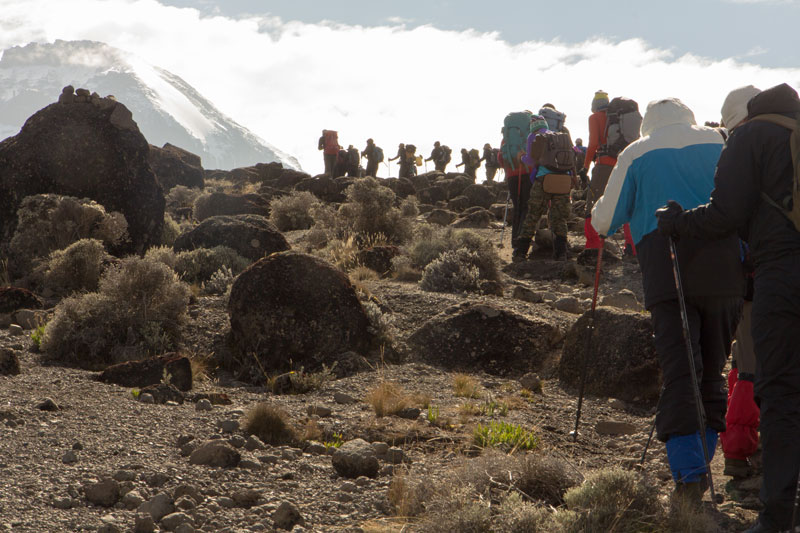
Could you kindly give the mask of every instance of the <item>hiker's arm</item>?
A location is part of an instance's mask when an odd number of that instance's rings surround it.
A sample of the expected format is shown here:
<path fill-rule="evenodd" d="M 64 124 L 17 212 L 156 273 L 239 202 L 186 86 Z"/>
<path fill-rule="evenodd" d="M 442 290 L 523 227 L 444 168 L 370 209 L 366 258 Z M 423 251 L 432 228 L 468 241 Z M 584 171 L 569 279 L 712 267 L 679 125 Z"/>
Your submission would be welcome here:
<path fill-rule="evenodd" d="M 593 114 L 589 118 L 589 142 L 584 160 L 584 168 L 588 169 L 593 161 L 599 145 L 600 136 L 602 134 L 600 126 L 599 118 Z"/>
<path fill-rule="evenodd" d="M 592 211 L 592 225 L 601 236 L 613 235 L 619 227 L 631 220 L 635 206 L 636 188 L 630 157 L 623 153 L 619 159 L 610 176 L 604 193 L 596 203 Z"/>
<path fill-rule="evenodd" d="M 718 162 L 714 180 L 715 186 L 709 203 L 682 213 L 676 222 L 676 231 L 680 234 L 702 239 L 717 239 L 722 238 L 737 230 L 746 226 L 753 212 L 761 201 L 761 192 L 754 174 L 759 165 L 752 148 L 734 134 L 729 139 L 727 146 L 723 149 Z M 774 209 L 765 205 L 764 209 Z"/>

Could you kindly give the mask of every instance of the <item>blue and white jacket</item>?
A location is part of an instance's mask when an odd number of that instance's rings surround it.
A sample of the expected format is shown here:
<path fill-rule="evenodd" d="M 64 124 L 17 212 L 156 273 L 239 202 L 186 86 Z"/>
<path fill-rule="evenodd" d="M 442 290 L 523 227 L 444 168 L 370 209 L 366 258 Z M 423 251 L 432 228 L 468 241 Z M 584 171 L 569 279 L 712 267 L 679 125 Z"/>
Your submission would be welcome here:
<path fill-rule="evenodd" d="M 619 156 L 603 196 L 597 201 L 592 212 L 592 224 L 600 235 L 611 235 L 625 223 L 629 223 L 642 269 L 646 307 L 676 297 L 667 242 L 658 232 L 655 211 L 672 199 L 689 209 L 708 202 L 714 186 L 714 172 L 724 142 L 722 137 L 715 129 L 696 126 L 693 112 L 678 99 L 665 99 L 649 103 L 641 127 L 642 137 L 627 147 Z M 735 296 L 743 294 L 743 282 L 737 237 L 733 234 L 718 241 L 682 239 L 677 243 L 682 278 L 687 295 L 706 296 Z"/>

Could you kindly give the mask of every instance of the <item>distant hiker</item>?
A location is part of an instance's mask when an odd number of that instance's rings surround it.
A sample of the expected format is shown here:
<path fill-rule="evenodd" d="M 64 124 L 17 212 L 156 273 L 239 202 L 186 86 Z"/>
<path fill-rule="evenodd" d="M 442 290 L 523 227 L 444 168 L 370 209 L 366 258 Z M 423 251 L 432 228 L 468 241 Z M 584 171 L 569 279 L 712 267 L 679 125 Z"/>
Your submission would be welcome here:
<path fill-rule="evenodd" d="M 334 168 L 340 148 L 338 141 L 338 132 L 331 130 L 322 130 L 322 135 L 318 142 L 318 149 L 323 150 L 324 166 L 324 173 L 332 176 L 334 172 Z"/>
<path fill-rule="evenodd" d="M 607 94 L 602 91 L 596 91 L 591 106 L 592 114 L 589 118 L 589 143 L 582 166 L 587 170 L 594 163 L 591 173 L 591 178 L 586 200 L 586 217 L 584 225 L 584 233 L 586 238 L 585 249 L 599 249 L 602 244 L 600 238 L 592 225 L 591 218 L 591 211 L 594 204 L 604 193 L 613 168 L 617 162 L 616 158 L 621 149 L 608 149 L 608 117 L 607 112 L 610 102 Z M 624 223 L 623 230 L 625 241 L 625 255 L 632 257 L 636 255 L 635 247 L 629 225 Z"/>
<path fill-rule="evenodd" d="M 377 177 L 377 172 L 379 164 L 384 161 L 384 155 L 383 150 L 374 143 L 373 139 L 367 139 L 367 145 L 361 153 L 361 157 L 367 157 L 367 167 L 364 175 L 368 176 Z"/>
<path fill-rule="evenodd" d="M 432 150 L 429 158 L 425 159 L 426 162 L 433 161 L 437 171 L 440 170 L 439 166 L 441 161 L 444 157 L 444 151 L 439 141 L 435 141 L 434 146 Z M 443 171 L 443 167 L 441 170 Z"/>
<path fill-rule="evenodd" d="M 405 144 L 405 154 L 404 161 L 401 165 L 401 171 L 399 177 L 409 177 L 417 175 L 418 158 L 416 155 L 416 147 L 412 144 Z M 422 165 L 421 156 L 419 158 L 419 165 Z"/>
<path fill-rule="evenodd" d="M 532 185 L 529 177 L 531 169 L 522 162 L 522 158 L 525 154 L 526 142 L 529 133 L 532 114 L 528 111 L 510 112 L 504 119 L 502 130 L 502 138 L 498 160 L 504 171 L 505 178 L 513 208 L 511 222 L 512 228 L 511 237 L 513 246 L 516 241 L 528 211 L 528 202 Z"/>
<path fill-rule="evenodd" d="M 581 138 L 577 138 L 575 141 L 575 146 L 574 148 L 576 161 L 575 162 L 577 171 L 581 181 L 581 185 L 582 189 L 586 189 L 588 186 L 588 176 L 587 169 L 584 164 L 586 158 L 587 148 L 584 146 Z"/>
<path fill-rule="evenodd" d="M 400 169 L 398 173 L 398 177 L 404 177 L 404 168 L 403 168 L 406 157 L 406 149 L 404 143 L 400 143 L 398 146 L 397 156 L 396 154 L 393 158 L 389 158 L 388 161 L 391 162 L 397 160 L 399 160 Z"/>
<path fill-rule="evenodd" d="M 349 145 L 347 150 L 348 158 L 347 175 L 351 177 L 360 177 L 360 155 L 358 150 L 353 145 Z"/>
<path fill-rule="evenodd" d="M 658 231 L 655 209 L 674 199 L 692 208 L 708 199 L 714 186 L 714 171 L 724 140 L 715 130 L 697 126 L 692 111 L 678 99 L 669 98 L 649 103 L 641 127 L 642 138 L 620 153 L 603 196 L 598 199 L 592 211 L 592 224 L 601 236 L 611 235 L 623 224 L 629 221 L 641 266 L 646 308 L 650 311 L 654 329 L 654 342 L 663 376 L 663 387 L 656 413 L 656 436 L 666 444 L 667 457 L 676 486 L 673 495 L 676 502 L 687 501 L 698 506 L 707 487 L 706 469 L 701 439 L 706 439 L 711 457 L 716 449 L 718 433 L 725 430 L 726 393 L 722 374 L 739 316 L 744 286 L 738 237 L 726 231 L 727 238 L 717 241 L 682 238 L 676 243 L 700 392 L 706 417 L 704 435 L 698 427 L 693 383 L 690 376 L 680 308 L 674 281 L 668 239 Z"/>
<path fill-rule="evenodd" d="M 483 148 L 483 155 L 480 160 L 484 162 L 486 173 L 486 180 L 489 182 L 493 182 L 495 176 L 499 166 L 498 157 L 499 149 L 493 149 L 489 143 L 486 143 Z"/>
<path fill-rule="evenodd" d="M 561 132 L 553 132 L 548 127 L 548 123 L 542 116 L 533 116 L 529 127 L 530 131 L 527 141 L 527 152 L 522 161 L 532 169 L 529 179 L 533 182 L 528 203 L 528 211 L 514 245 L 512 260 L 516 262 L 525 260 L 530 246 L 542 216 L 549 213 L 550 228 L 553 234 L 553 259 L 558 260 L 567 260 L 567 222 L 570 216 L 570 191 L 576 184 L 576 177 L 570 173 L 574 170 L 573 146 L 569 134 L 563 130 L 563 122 Z"/>
<path fill-rule="evenodd" d="M 476 172 L 480 165 L 480 155 L 476 148 L 468 150 L 462 147 L 461 152 L 462 162 L 456 165 L 457 168 L 463 166 L 464 168 L 464 174 L 471 178 L 474 183 L 477 179 Z"/>
<path fill-rule="evenodd" d="M 657 212 L 659 229 L 664 235 L 679 235 L 681 240 L 729 238 L 737 233 L 746 237 L 755 266 L 755 273 L 751 328 L 756 358 L 755 395 L 760 407 L 763 478 L 760 496 L 764 506 L 757 521 L 747 533 L 769 533 L 790 530 L 800 467 L 800 219 L 800 199 L 797 187 L 800 182 L 800 100 L 796 91 L 785 83 L 755 95 L 747 105 L 747 116 L 724 117 L 724 126 L 733 130 L 717 163 L 714 194 L 709 203 L 698 207 L 683 204 L 680 199 Z M 747 121 L 740 125 L 734 122 L 743 118 Z M 710 245 L 720 241 L 703 241 Z"/>
<path fill-rule="evenodd" d="M 335 162 L 332 177 L 339 177 L 344 176 L 348 173 L 349 160 L 348 151 L 341 148 L 338 152 Z"/>

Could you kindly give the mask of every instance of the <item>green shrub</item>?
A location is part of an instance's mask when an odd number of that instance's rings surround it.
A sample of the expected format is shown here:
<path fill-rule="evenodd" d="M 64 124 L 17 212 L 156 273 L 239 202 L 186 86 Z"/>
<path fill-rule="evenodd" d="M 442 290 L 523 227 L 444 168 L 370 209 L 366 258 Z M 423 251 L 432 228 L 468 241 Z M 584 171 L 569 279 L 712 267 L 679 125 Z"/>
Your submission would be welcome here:
<path fill-rule="evenodd" d="M 244 258 L 231 248 L 223 246 L 217 246 L 211 249 L 201 248 L 177 253 L 174 269 L 183 281 L 200 284 L 207 281 L 222 268 L 227 267 L 236 275 L 249 266 L 250 261 Z"/>
<path fill-rule="evenodd" d="M 308 229 L 315 223 L 311 213 L 313 207 L 319 204 L 319 200 L 311 193 L 307 191 L 294 191 L 287 195 L 273 198 L 270 203 L 270 221 L 281 231 Z"/>
<path fill-rule="evenodd" d="M 524 450 L 531 450 L 537 448 L 539 443 L 539 437 L 532 431 L 527 430 L 521 426 L 501 421 L 491 421 L 487 426 L 480 424 L 475 428 L 473 435 L 473 439 L 476 445 L 484 448 L 501 446 L 515 450 L 519 449 Z"/>
<path fill-rule="evenodd" d="M 182 232 L 181 226 L 173 218 L 169 213 L 165 213 L 160 242 L 163 245 L 168 246 L 172 246 L 177 238 Z"/>
<path fill-rule="evenodd" d="M 466 249 L 462 248 L 454 251 L 448 250 L 444 252 L 425 267 L 423 271 L 420 286 L 423 290 L 439 292 L 456 292 L 477 291 L 479 287 L 480 275 L 479 269 L 475 264 L 478 259 L 477 254 Z"/>
<path fill-rule="evenodd" d="M 42 260 L 32 274 L 34 282 L 58 295 L 65 295 L 73 292 L 97 290 L 100 278 L 106 264 L 111 257 L 106 253 L 101 241 L 94 239 L 82 239 L 71 244 L 66 249 L 53 251 L 47 260 Z"/>
<path fill-rule="evenodd" d="M 100 240 L 107 246 L 121 244 L 127 237 L 127 222 L 122 214 L 117 212 L 107 213 L 103 206 L 89 199 L 80 199 L 52 194 L 43 194 L 25 197 L 17 210 L 18 224 L 9 244 L 10 256 L 13 260 L 12 270 L 17 273 L 27 273 L 42 258 L 48 257 L 52 251 L 63 249 L 79 240 L 88 238 Z"/>
<path fill-rule="evenodd" d="M 175 348 L 189 300 L 189 289 L 166 265 L 152 260 L 130 257 L 121 261 L 119 265 L 108 269 L 100 278 L 98 291 L 66 298 L 56 306 L 53 318 L 47 325 L 41 345 L 42 352 L 50 359 L 90 369 L 102 368 L 110 364 L 164 352 Z"/>

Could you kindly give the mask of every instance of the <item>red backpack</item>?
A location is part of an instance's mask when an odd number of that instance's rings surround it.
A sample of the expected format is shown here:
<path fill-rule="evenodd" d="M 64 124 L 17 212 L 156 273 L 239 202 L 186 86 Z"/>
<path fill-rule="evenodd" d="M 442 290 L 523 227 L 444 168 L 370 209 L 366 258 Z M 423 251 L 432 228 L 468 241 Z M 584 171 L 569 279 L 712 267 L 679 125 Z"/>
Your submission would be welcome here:
<path fill-rule="evenodd" d="M 340 149 L 338 141 L 338 132 L 331 130 L 325 130 L 323 134 L 324 138 L 324 146 L 323 153 L 327 155 L 337 155 Z"/>

